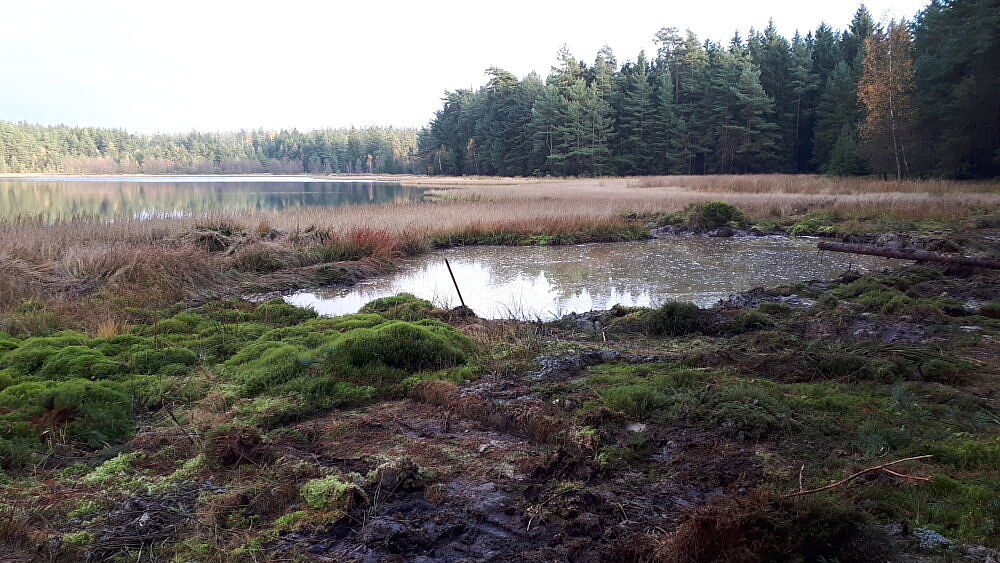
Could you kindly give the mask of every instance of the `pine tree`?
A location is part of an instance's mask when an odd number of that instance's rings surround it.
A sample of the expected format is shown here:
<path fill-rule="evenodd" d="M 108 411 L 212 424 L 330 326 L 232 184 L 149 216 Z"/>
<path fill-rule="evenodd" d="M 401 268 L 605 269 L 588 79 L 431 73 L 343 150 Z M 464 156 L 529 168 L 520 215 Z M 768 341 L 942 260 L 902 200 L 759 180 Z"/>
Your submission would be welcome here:
<path fill-rule="evenodd" d="M 813 115 L 817 101 L 818 78 L 812 69 L 813 65 L 813 49 L 811 44 L 797 34 L 792 43 L 789 79 L 788 85 L 794 106 L 793 154 L 795 170 L 801 172 L 809 170 L 812 150 Z"/>
<path fill-rule="evenodd" d="M 779 146 L 780 136 L 778 127 L 770 118 L 773 113 L 773 101 L 766 93 L 761 85 L 759 72 L 748 60 L 740 59 L 735 62 L 739 73 L 736 89 L 736 98 L 735 115 L 742 130 L 737 150 L 740 172 L 763 172 L 770 171 L 781 164 L 781 156 Z"/>
<path fill-rule="evenodd" d="M 553 173 L 554 163 L 560 162 L 565 158 L 558 152 L 563 149 L 562 144 L 557 142 L 557 130 L 560 126 L 564 114 L 563 107 L 565 100 L 555 85 L 548 84 L 543 86 L 540 94 L 532 106 L 532 118 L 530 124 L 532 135 L 534 152 L 540 160 L 537 171 L 541 173 Z"/>

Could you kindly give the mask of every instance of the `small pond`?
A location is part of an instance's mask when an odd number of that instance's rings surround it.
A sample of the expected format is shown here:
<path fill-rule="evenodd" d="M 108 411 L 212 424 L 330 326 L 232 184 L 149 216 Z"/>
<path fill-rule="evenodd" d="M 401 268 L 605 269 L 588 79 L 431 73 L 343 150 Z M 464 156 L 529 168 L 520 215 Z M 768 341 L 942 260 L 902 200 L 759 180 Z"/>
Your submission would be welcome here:
<path fill-rule="evenodd" d="M 285 297 L 289 303 L 315 308 L 320 314 L 333 316 L 354 313 L 366 302 L 405 291 L 448 308 L 460 303 L 443 259 L 449 259 L 466 304 L 483 318 L 554 319 L 568 313 L 604 309 L 616 304 L 635 306 L 654 306 L 668 300 L 684 300 L 706 307 L 735 292 L 799 281 L 834 278 L 849 269 L 871 270 L 900 264 L 900 260 L 817 251 L 815 240 L 778 237 L 740 238 L 673 237 L 641 242 L 544 247 L 470 246 L 435 252 L 404 262 L 397 272 L 369 280 L 355 286 L 304 291 Z"/>

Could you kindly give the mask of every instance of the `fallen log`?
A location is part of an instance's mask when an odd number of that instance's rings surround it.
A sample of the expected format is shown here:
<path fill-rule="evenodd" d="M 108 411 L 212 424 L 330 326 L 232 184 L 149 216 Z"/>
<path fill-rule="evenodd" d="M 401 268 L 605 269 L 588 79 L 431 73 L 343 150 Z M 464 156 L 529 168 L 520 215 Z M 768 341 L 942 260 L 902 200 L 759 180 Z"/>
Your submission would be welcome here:
<path fill-rule="evenodd" d="M 860 254 L 919 261 L 929 261 L 984 268 L 1000 269 L 1000 260 L 984 257 L 968 256 L 946 253 L 942 253 L 920 250 L 910 250 L 886 248 L 860 244 L 852 244 L 822 241 L 818 242 L 818 249 L 839 252 Z"/>

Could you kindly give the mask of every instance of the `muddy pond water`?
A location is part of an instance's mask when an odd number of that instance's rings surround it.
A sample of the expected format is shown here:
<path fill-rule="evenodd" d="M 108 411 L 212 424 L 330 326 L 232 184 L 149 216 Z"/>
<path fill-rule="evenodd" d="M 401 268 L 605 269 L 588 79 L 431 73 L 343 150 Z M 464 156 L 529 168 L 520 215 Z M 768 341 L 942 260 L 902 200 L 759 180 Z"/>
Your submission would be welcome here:
<path fill-rule="evenodd" d="M 750 238 L 713 238 L 680 236 L 640 242 L 543 247 L 512 247 L 470 246 L 435 252 L 404 262 L 398 271 L 348 288 L 313 289 L 285 297 L 295 305 L 312 307 L 321 314 L 333 316 L 353 313 L 373 299 L 407 292 L 449 308 L 460 303 L 443 259 L 449 260 L 466 304 L 483 318 L 555 319 L 568 313 L 604 309 L 616 304 L 652 307 L 668 300 L 684 300 L 706 307 L 735 292 L 799 281 L 834 278 L 849 269 L 873 270 L 900 264 L 899 260 L 817 251 L 815 240 L 778 237 Z"/>

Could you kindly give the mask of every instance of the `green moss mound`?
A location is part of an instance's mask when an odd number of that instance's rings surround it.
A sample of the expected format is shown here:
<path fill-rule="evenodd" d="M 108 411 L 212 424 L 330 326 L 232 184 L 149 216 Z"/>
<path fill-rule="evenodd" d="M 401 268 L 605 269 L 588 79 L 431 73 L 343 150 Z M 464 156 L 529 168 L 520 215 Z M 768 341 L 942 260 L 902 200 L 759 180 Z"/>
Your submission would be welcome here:
<path fill-rule="evenodd" d="M 234 407 L 238 421 L 270 428 L 330 408 L 362 404 L 378 397 L 401 396 L 405 380 L 466 366 L 473 343 L 453 326 L 423 317 L 434 308 L 426 301 L 403 295 L 372 302 L 360 314 L 318 319 L 316 313 L 274 299 L 257 305 L 231 301 L 212 303 L 193 309 L 134 313 L 146 323 L 132 325 L 129 333 L 96 339 L 79 332 L 66 331 L 23 339 L 0 333 L 0 418 L 8 426 L 0 430 L 4 463 L 11 466 L 29 459 L 47 443 L 76 442 L 91 446 L 116 443 L 131 433 L 131 408 L 154 410 L 166 405 L 189 405 L 206 396 L 212 385 L 196 368 L 219 375 L 217 385 Z"/>
<path fill-rule="evenodd" d="M 790 236 L 818 236 L 831 235 L 836 233 L 836 228 L 827 221 L 815 218 L 812 218 L 793 224 L 789 231 Z"/>
<path fill-rule="evenodd" d="M 25 457 L 15 458 L 14 451 L 39 451 L 46 442 L 76 442 L 93 448 L 126 439 L 133 431 L 130 396 L 119 383 L 107 381 L 96 382 L 79 379 L 62 381 L 36 381 L 19 383 L 0 390 L 0 433 L 0 443 L 4 444 L 0 452 L 0 462 L 5 466 L 17 465 Z"/>
<path fill-rule="evenodd" d="M 426 320 L 415 323 L 397 321 L 386 323 L 370 329 L 358 329 L 347 332 L 333 343 L 334 356 L 342 358 L 352 366 L 359 367 L 374 363 L 380 363 L 390 367 L 411 371 L 433 370 L 456 366 L 465 363 L 467 359 L 466 350 L 471 347 L 471 341 L 451 326 L 437 321 Z"/>
<path fill-rule="evenodd" d="M 377 299 L 367 304 L 359 310 L 359 313 L 376 313 L 388 319 L 408 321 L 413 321 L 427 318 L 434 307 L 432 303 L 408 293 L 402 293 L 394 296 Z"/>
<path fill-rule="evenodd" d="M 85 346 L 68 346 L 60 349 L 48 358 L 38 372 L 38 376 L 46 379 L 55 380 L 76 378 L 91 379 L 95 380 L 113 377 L 121 373 L 124 366 L 107 357 L 99 351 Z"/>
<path fill-rule="evenodd" d="M 92 340 L 81 332 L 71 331 L 64 331 L 50 336 L 29 338 L 21 342 L 17 348 L 8 351 L 0 359 L 0 368 L 4 368 L 12 375 L 30 375 L 41 369 L 47 360 L 66 347 L 87 346 Z"/>
<path fill-rule="evenodd" d="M 838 299 L 845 299 L 865 305 L 869 309 L 887 313 L 898 313 L 913 303 L 913 299 L 898 289 L 885 284 L 871 277 L 866 276 L 838 288 L 831 290 L 828 294 Z"/>

